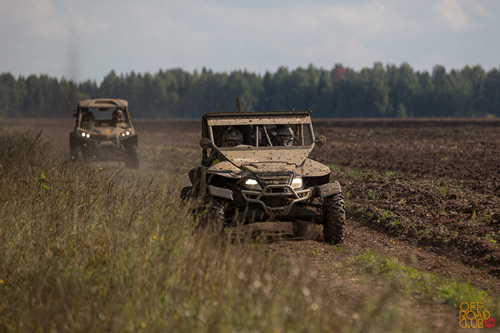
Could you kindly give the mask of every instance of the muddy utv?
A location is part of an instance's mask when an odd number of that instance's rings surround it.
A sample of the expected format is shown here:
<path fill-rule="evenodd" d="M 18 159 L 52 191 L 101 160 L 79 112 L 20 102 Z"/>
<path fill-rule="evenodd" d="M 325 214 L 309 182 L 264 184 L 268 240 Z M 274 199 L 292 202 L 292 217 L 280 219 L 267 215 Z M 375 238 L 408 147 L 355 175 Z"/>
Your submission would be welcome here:
<path fill-rule="evenodd" d="M 343 241 L 345 218 L 344 197 L 339 183 L 330 181 L 331 170 L 326 166 L 308 157 L 316 144 L 325 144 L 325 139 L 322 135 L 316 141 L 311 120 L 311 111 L 267 111 L 265 112 L 241 112 L 207 113 L 202 117 L 202 136 L 200 143 L 202 150 L 202 165 L 190 171 L 191 186 L 184 187 L 181 191 L 181 199 L 200 198 L 205 205 L 206 214 L 202 222 L 204 226 L 221 233 L 225 227 L 236 226 L 243 223 L 270 221 L 293 222 L 294 233 L 299 236 L 305 223 L 319 224 L 323 225 L 324 240 L 332 245 Z"/>
<path fill-rule="evenodd" d="M 92 160 L 101 161 L 123 161 L 127 167 L 135 168 L 139 168 L 138 143 L 137 135 L 131 121 L 130 114 L 127 101 L 120 99 L 89 99 L 78 102 L 74 115 L 76 119 L 74 128 L 70 135 L 70 150 L 72 160 L 79 161 L 88 161 Z"/>

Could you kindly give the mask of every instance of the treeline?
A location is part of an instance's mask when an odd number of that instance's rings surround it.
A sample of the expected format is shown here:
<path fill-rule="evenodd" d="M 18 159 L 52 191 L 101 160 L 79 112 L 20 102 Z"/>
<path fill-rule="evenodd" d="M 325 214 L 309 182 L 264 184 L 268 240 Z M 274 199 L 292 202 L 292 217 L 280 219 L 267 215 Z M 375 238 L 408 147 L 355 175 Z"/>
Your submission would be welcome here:
<path fill-rule="evenodd" d="M 149 73 L 139 74 L 134 72 L 119 76 L 112 70 L 100 84 L 90 80 L 78 83 L 63 79 L 59 80 L 45 75 L 14 78 L 10 73 L 0 74 L 0 117 L 69 117 L 78 100 L 105 97 L 127 99 L 136 116 L 142 118 L 197 118 L 208 111 L 236 111 L 235 97 L 240 95 L 242 110 L 277 110 L 302 109 L 313 110 L 315 117 L 341 118 L 474 117 L 500 117 L 500 70 L 495 68 L 487 72 L 480 66 L 466 66 L 462 69 L 448 71 L 442 66 L 436 65 L 431 72 L 416 71 L 405 62 L 399 66 L 376 63 L 370 68 L 364 68 L 358 71 L 338 65 L 330 70 L 312 67 L 289 70 L 283 66 L 274 73 L 267 72 L 263 75 L 242 71 L 217 73 L 204 69 L 200 72 L 189 73 L 181 69 L 161 70 L 154 74 Z"/>

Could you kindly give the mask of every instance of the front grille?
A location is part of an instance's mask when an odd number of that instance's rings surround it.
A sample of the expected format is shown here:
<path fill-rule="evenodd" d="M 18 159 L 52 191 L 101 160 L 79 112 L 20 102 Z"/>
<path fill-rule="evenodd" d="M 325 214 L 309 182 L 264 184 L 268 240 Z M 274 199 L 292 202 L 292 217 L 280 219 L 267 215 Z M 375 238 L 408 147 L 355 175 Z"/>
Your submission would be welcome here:
<path fill-rule="evenodd" d="M 292 174 L 286 175 L 284 175 L 280 173 L 281 174 L 261 174 L 256 176 L 262 181 L 262 182 L 265 186 L 268 185 L 287 185 L 291 183 Z"/>

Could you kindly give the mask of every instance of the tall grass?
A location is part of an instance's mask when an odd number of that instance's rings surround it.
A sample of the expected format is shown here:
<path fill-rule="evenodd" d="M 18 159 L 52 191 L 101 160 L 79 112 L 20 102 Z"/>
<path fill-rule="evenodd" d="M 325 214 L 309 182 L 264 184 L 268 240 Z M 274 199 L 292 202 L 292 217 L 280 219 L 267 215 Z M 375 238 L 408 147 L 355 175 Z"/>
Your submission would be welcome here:
<path fill-rule="evenodd" d="M 334 289 L 327 295 L 302 263 L 296 263 L 267 255 L 257 243 L 216 242 L 212 237 L 197 234 L 190 207 L 171 194 L 174 188 L 155 177 L 143 182 L 120 181 L 130 175 L 120 171 L 109 173 L 94 165 L 82 165 L 70 162 L 68 158 L 34 133 L 0 132 L 0 331 L 103 331 L 124 332 L 147 331 L 232 332 L 237 331 L 250 332 L 385 331 L 428 330 L 427 323 L 419 324 L 405 310 L 404 305 L 388 304 L 386 298 L 344 302 L 350 296 Z"/>

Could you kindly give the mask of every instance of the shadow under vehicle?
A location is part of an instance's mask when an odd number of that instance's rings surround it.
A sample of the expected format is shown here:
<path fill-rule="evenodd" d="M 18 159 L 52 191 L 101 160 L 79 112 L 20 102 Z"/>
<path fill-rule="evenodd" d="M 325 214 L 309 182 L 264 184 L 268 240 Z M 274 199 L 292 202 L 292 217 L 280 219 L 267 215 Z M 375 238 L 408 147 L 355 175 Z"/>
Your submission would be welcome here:
<path fill-rule="evenodd" d="M 88 161 L 92 160 L 105 161 L 123 161 L 127 167 L 135 168 L 139 168 L 138 138 L 132 123 L 127 101 L 120 99 L 102 99 L 89 99 L 78 102 L 74 116 L 76 120 L 75 126 L 73 130 L 70 134 L 70 150 L 72 160 L 79 161 Z"/>
<path fill-rule="evenodd" d="M 308 158 L 316 143 L 320 145 L 325 143 L 325 137 L 315 138 L 311 119 L 312 111 L 265 111 L 261 112 L 240 112 L 206 113 L 202 119 L 202 136 L 200 143 L 202 150 L 202 165 L 190 171 L 191 186 L 184 187 L 181 191 L 181 199 L 200 198 L 205 210 L 202 226 L 221 234 L 225 228 L 253 222 L 274 221 L 293 222 L 294 235 L 300 236 L 304 233 L 308 223 L 322 224 L 324 240 L 331 244 L 341 243 L 344 236 L 345 214 L 344 199 L 340 184 L 336 181 L 330 182 L 331 170 L 327 166 Z M 287 127 L 292 137 L 286 146 L 276 142 L 277 128 Z M 229 146 L 223 140 L 228 130 L 238 130 L 242 135 L 242 141 Z"/>

